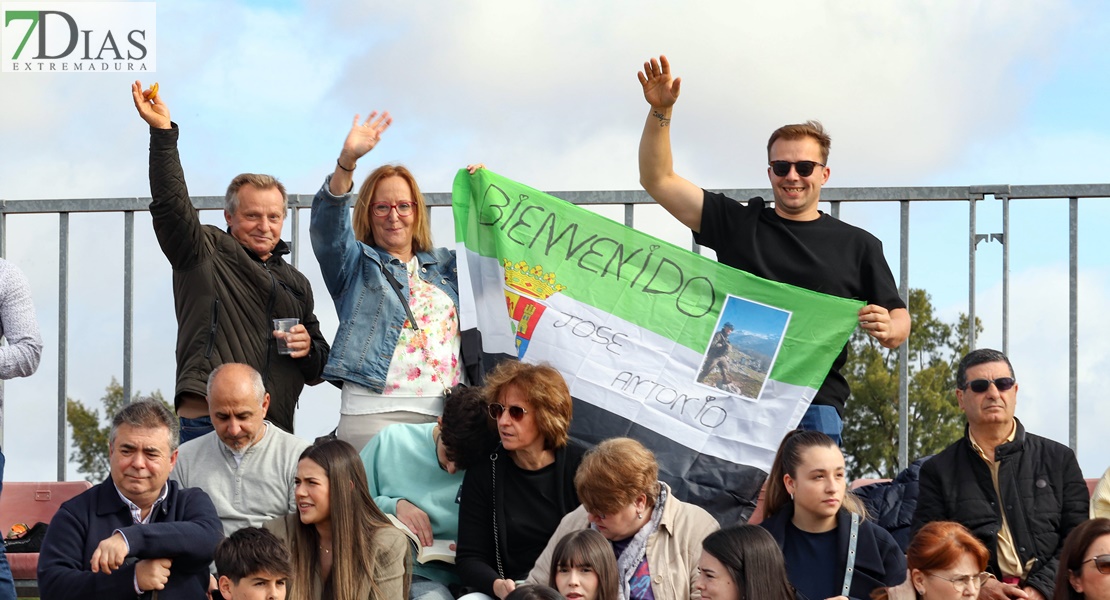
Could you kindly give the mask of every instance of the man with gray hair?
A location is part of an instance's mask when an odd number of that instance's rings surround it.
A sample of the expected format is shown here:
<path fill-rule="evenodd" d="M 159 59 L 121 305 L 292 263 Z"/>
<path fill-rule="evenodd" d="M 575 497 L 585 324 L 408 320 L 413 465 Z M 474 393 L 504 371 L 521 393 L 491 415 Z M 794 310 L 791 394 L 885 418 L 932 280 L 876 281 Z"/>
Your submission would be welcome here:
<path fill-rule="evenodd" d="M 1015 414 L 1019 386 L 1009 359 L 996 349 L 976 349 L 962 358 L 957 368 L 955 396 L 968 421 L 964 436 L 924 463 L 920 471 L 919 496 L 913 519 L 913 533 L 931 521 L 956 521 L 967 527 L 991 552 L 987 569 L 993 577 L 985 582 L 977 597 L 981 600 L 1027 599 L 1036 600 L 1053 599 L 1060 551 L 1069 532 L 1087 518 L 1088 491 L 1074 453 L 1067 446 L 1027 432 Z"/>
<path fill-rule="evenodd" d="M 209 415 L 216 430 L 182 445 L 177 465 L 171 476 L 185 487 L 199 487 L 210 495 L 227 535 L 247 526 L 259 527 L 268 520 L 296 511 L 293 483 L 300 454 L 310 443 L 274 426 L 265 419 L 271 401 L 259 373 L 247 364 L 227 363 L 216 368 L 210 376 L 207 389 Z"/>
<path fill-rule="evenodd" d="M 295 406 L 305 383 L 318 383 L 330 350 L 314 313 L 313 293 L 307 278 L 281 258 L 291 250 L 280 238 L 287 209 L 287 197 L 283 185 L 272 176 L 245 173 L 233 178 L 225 197 L 226 232 L 215 226 L 203 225 L 189 197 L 177 148 L 178 126 L 170 120 L 169 109 L 156 92 L 143 94 L 140 82 L 132 84 L 134 106 L 150 128 L 149 174 L 152 199 L 150 210 L 160 247 L 172 265 L 176 315 L 178 322 L 175 409 L 181 421 L 183 442 L 212 431 L 204 391 L 210 372 L 222 363 L 237 362 L 248 364 L 260 372 L 267 388 L 274 394 L 270 420 L 285 431 L 293 432 Z M 296 318 L 301 322 L 286 333 L 275 331 L 273 319 Z"/>
<path fill-rule="evenodd" d="M 125 406 L 113 418 L 109 441 L 110 478 L 61 505 L 50 524 L 39 557 L 37 574 L 42 600 L 62 600 L 92 598 L 111 600 L 155 595 L 162 600 L 204 598 L 209 584 L 209 567 L 216 546 L 223 537 L 218 516 L 208 495 L 201 489 L 183 489 L 177 482 L 167 481 L 178 457 L 178 420 L 160 400 L 144 399 Z"/>

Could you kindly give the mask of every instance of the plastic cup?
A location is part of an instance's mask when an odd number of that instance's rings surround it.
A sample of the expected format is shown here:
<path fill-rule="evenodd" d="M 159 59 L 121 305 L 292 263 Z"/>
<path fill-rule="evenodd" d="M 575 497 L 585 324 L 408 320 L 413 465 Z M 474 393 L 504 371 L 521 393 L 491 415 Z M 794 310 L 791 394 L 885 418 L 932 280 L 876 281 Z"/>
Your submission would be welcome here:
<path fill-rule="evenodd" d="M 285 336 L 293 326 L 299 324 L 299 318 L 281 318 L 279 319 L 273 319 L 273 324 L 274 330 L 283 334 L 276 336 L 278 353 L 282 355 L 290 355 L 293 351 L 287 345 L 287 340 Z"/>

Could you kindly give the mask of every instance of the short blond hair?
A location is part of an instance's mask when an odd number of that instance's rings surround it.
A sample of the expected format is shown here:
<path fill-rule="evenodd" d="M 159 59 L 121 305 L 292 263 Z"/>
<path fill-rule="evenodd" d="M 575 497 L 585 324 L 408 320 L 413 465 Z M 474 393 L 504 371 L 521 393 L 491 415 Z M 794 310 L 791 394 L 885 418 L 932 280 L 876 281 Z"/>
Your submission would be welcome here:
<path fill-rule="evenodd" d="M 812 138 L 819 144 L 822 156 L 822 162 L 827 164 L 831 145 L 831 137 L 820 122 L 815 120 L 809 120 L 804 123 L 785 125 L 775 130 L 770 137 L 767 145 L 768 159 L 770 159 L 770 152 L 774 143 L 780 139 L 789 141 L 807 138 Z"/>
<path fill-rule="evenodd" d="M 659 490 L 658 479 L 658 466 L 654 454 L 639 442 L 630 438 L 611 438 L 600 443 L 586 453 L 577 471 L 574 482 L 579 499 L 589 512 L 597 514 L 612 514 L 629 505 L 642 494 L 646 496 L 648 508 L 654 507 Z"/>

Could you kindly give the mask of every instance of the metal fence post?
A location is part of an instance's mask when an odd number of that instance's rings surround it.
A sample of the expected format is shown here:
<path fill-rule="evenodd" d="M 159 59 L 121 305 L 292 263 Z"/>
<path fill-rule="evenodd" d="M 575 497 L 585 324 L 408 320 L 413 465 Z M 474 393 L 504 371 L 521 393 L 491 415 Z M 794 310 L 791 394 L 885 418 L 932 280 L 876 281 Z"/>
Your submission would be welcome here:
<path fill-rule="evenodd" d="M 909 401 L 908 396 L 909 374 L 908 366 L 910 340 L 908 339 L 900 346 L 898 356 L 899 378 L 899 428 L 898 441 L 899 445 L 898 458 L 899 471 L 906 469 L 909 463 L 908 415 L 909 411 Z M 900 204 L 900 256 L 899 293 L 909 306 L 909 256 L 910 202 L 904 199 Z"/>
<path fill-rule="evenodd" d="M 134 260 L 134 211 L 124 211 L 124 281 L 123 300 L 124 304 L 123 327 L 123 393 L 125 403 L 130 403 L 133 396 L 133 320 Z"/>
<path fill-rule="evenodd" d="M 1078 328 L 1077 324 L 1078 300 L 1078 197 L 1070 197 L 1069 202 L 1069 445 L 1073 452 L 1078 452 L 1077 419 L 1078 405 L 1077 382 L 1077 366 Z"/>
<path fill-rule="evenodd" d="M 57 473 L 57 481 L 65 481 L 66 469 L 67 425 L 66 420 L 68 335 L 68 261 L 69 239 L 69 213 L 59 213 L 59 314 L 58 337 L 58 404 L 57 427 L 58 434 L 57 445 L 58 458 Z"/>

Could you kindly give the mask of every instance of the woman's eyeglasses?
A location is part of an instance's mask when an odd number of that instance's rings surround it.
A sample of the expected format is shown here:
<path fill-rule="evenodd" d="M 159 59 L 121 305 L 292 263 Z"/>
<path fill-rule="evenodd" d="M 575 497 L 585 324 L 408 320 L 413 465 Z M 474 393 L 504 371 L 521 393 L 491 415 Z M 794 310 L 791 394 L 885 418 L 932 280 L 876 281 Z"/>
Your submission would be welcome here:
<path fill-rule="evenodd" d="M 992 383 L 997 388 L 999 392 L 1004 392 L 1012 389 L 1016 382 L 1015 378 L 1009 377 L 1002 377 L 993 380 L 985 379 L 978 379 L 967 382 L 963 389 L 970 389 L 976 393 L 984 393 L 988 390 Z"/>
<path fill-rule="evenodd" d="M 415 203 L 405 202 L 394 204 L 379 202 L 371 204 L 371 211 L 373 216 L 381 218 L 387 217 L 394 208 L 400 217 L 409 216 L 414 212 Z"/>
<path fill-rule="evenodd" d="M 966 575 L 950 578 L 928 572 L 928 576 L 939 578 L 947 581 L 951 583 L 956 592 L 962 593 L 970 589 L 978 590 L 983 586 L 990 577 L 989 573 L 984 572 L 973 575 Z"/>
<path fill-rule="evenodd" d="M 790 172 L 792 165 L 799 177 L 809 177 L 813 172 L 816 166 L 824 167 L 825 165 L 821 163 L 813 161 L 799 161 L 795 162 L 779 160 L 769 162 L 773 173 L 779 177 L 786 177 Z"/>
<path fill-rule="evenodd" d="M 1099 573 L 1104 574 L 1110 574 L 1110 554 L 1104 554 L 1095 556 L 1080 563 L 1080 568 L 1085 563 L 1093 561 L 1095 566 Z"/>
<path fill-rule="evenodd" d="M 514 421 L 521 421 L 528 411 L 520 406 L 511 406 L 507 407 L 499 403 L 491 403 L 488 406 L 489 416 L 495 420 L 498 420 L 507 408 L 510 418 Z"/>

